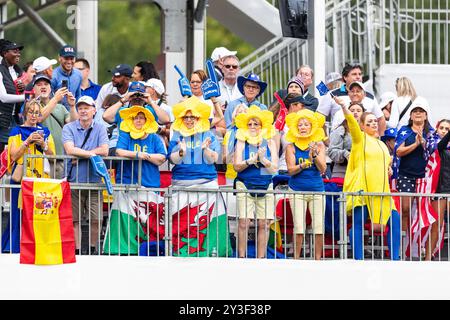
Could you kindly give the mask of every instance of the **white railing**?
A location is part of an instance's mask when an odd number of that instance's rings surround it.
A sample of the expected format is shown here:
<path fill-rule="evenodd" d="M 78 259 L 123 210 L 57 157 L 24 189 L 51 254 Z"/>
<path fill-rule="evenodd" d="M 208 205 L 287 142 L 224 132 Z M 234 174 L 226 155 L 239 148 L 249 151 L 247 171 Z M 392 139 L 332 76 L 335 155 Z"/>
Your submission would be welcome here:
<path fill-rule="evenodd" d="M 449 64 L 450 56 L 449 48 L 450 20 L 450 0 L 434 1 L 396 0 L 391 1 L 383 0 L 326 0 L 326 38 L 329 49 L 326 70 L 339 72 L 346 63 L 357 61 L 363 65 L 368 79 L 372 79 L 374 71 L 383 64 L 398 64 L 403 63 L 426 64 Z M 307 42 L 289 38 L 275 38 L 244 59 L 241 65 L 244 74 L 251 71 L 260 75 L 263 80 L 270 84 L 266 94 L 262 98 L 263 103 L 271 103 L 273 90 L 284 88 L 287 81 L 301 64 L 308 64 L 307 47 Z"/>

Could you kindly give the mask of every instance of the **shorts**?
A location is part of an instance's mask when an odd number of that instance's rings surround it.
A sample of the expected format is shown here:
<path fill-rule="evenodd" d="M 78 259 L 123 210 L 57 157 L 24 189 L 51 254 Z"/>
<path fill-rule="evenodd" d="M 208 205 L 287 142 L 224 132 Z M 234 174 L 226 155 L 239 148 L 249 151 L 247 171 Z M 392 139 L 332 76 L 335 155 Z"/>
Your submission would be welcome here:
<path fill-rule="evenodd" d="M 398 192 L 416 193 L 416 178 L 411 178 L 404 176 L 399 176 L 397 180 L 397 188 Z"/>
<path fill-rule="evenodd" d="M 304 234 L 306 226 L 306 211 L 308 207 L 309 209 L 312 219 L 313 231 L 314 234 L 324 234 L 324 196 L 318 194 L 314 195 L 308 194 L 309 195 L 299 194 L 290 194 L 289 197 L 291 209 L 292 213 L 293 213 L 294 231 L 295 234 Z M 290 191 L 294 191 L 291 188 Z"/>
<path fill-rule="evenodd" d="M 268 219 L 273 220 L 275 207 L 274 202 L 274 193 L 269 193 L 262 197 L 253 197 L 247 192 L 236 192 L 237 206 L 239 217 L 241 219 L 254 219 L 256 214 L 256 219 Z M 243 182 L 239 181 L 236 181 L 236 190 L 247 190 Z M 273 185 L 269 184 L 268 190 L 273 190 Z"/>
<path fill-rule="evenodd" d="M 82 219 L 90 219 L 91 223 L 94 221 L 98 221 L 99 225 L 101 224 L 103 216 L 103 205 L 102 192 L 97 190 L 71 190 L 72 202 L 72 208 L 73 222 L 78 223 Z"/>

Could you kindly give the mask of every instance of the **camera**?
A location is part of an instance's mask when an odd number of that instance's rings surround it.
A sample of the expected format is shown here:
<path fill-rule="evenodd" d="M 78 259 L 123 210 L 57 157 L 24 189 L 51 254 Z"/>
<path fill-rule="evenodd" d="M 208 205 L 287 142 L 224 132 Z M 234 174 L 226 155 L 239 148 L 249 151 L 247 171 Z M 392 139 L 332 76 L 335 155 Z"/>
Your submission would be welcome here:
<path fill-rule="evenodd" d="M 283 0 L 278 2 L 280 7 L 279 12 L 282 29 L 282 33 L 284 37 L 290 37 L 294 38 L 307 39 L 308 37 L 307 19 L 308 13 L 308 0 Z"/>

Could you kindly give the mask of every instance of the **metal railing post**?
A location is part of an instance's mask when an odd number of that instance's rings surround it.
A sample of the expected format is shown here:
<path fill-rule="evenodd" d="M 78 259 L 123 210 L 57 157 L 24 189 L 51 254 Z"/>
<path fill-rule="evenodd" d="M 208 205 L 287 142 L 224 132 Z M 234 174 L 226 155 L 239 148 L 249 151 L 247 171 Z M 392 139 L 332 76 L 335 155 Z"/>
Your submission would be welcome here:
<path fill-rule="evenodd" d="M 338 241 L 339 249 L 339 255 L 340 259 L 347 259 L 348 242 L 346 230 L 347 229 L 346 208 L 346 195 L 343 191 L 340 196 L 337 200 L 339 203 L 339 243 Z"/>

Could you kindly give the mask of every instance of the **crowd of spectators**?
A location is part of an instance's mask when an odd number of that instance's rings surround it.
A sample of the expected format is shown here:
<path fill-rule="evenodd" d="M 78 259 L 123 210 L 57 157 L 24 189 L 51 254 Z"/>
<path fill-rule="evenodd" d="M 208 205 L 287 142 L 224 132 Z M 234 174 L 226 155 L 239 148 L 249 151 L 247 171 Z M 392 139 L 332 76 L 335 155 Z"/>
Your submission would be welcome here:
<path fill-rule="evenodd" d="M 79 183 L 95 183 L 101 180 L 90 167 L 88 159 L 92 155 L 125 157 L 135 161 L 116 169 L 116 184 L 140 183 L 143 187 L 156 188 L 160 186 L 159 171 L 169 161 L 172 174 L 172 186 L 212 185 L 217 179 L 217 172 L 226 170 L 227 182 L 237 189 L 251 192 L 237 194 L 240 239 L 246 239 L 249 219 L 257 219 L 257 229 L 266 230 L 274 218 L 273 195 L 252 194 L 252 190 L 273 190 L 273 175 L 289 175 L 289 189 L 299 193 L 292 198 L 297 249 L 293 256 L 299 258 L 303 240 L 305 212 L 309 208 L 313 218 L 313 227 L 316 238 L 316 259 L 321 259 L 324 210 L 321 197 L 303 197 L 301 191 L 324 191 L 323 178 L 341 179 L 344 191 L 391 192 L 394 179 L 398 192 L 416 192 L 417 180 L 425 177 L 428 158 L 437 149 L 442 159 L 442 177 L 447 177 L 448 162 L 449 121 L 444 119 L 433 129 L 431 120 L 432 108 L 424 97 L 418 96 L 410 79 L 400 76 L 395 83 L 394 91 L 382 94 L 380 103 L 365 87 L 363 80 L 364 68 L 357 64 L 346 64 L 341 72 L 332 72 L 324 78 L 330 93 L 316 98 L 312 86 L 315 72 L 307 65 L 300 66 L 284 88 L 277 88 L 277 99 L 267 106 L 258 99 L 270 86 L 256 73 L 241 74 L 238 53 L 222 47 L 213 51 L 212 55 L 221 95 L 208 99 L 203 98 L 202 85 L 209 77 L 204 70 L 195 70 L 189 77 L 192 94 L 173 106 L 167 105 L 165 88 L 152 62 L 140 61 L 133 67 L 124 63 L 111 67 L 111 81 L 100 86 L 89 79 L 90 62 L 78 56 L 75 48 L 69 45 L 60 48 L 58 60 L 40 57 L 24 65 L 24 70 L 19 65 L 22 45 L 3 39 L 0 43 L 0 149 L 7 148 L 11 165 L 9 172 L 13 177 L 22 163 L 23 154 L 67 155 L 76 156 L 79 160 L 52 162 L 47 172 L 46 161 L 26 165 L 25 176 L 64 178 Z M 351 208 L 357 217 L 351 233 L 356 247 L 355 258 L 362 258 L 361 239 L 362 226 L 367 217 L 392 228 L 392 259 L 398 259 L 400 225 L 407 231 L 411 199 L 405 199 L 398 211 L 386 209 L 389 196 L 379 201 L 361 199 Z M 90 194 L 76 191 L 73 195 L 74 222 L 78 223 L 82 213 L 98 216 L 102 193 Z M 258 257 L 264 257 L 264 247 L 267 240 L 266 231 L 258 232 Z M 436 193 L 448 192 L 448 182 L 440 179 Z M 137 159 L 143 162 L 141 181 L 137 181 Z M 239 242 L 239 256 L 244 256 L 245 244 Z M 92 242 L 92 250 L 97 250 L 97 244 Z M 329 120 L 330 126 L 325 128 L 325 120 Z M 98 227 L 94 225 L 92 239 Z"/>

